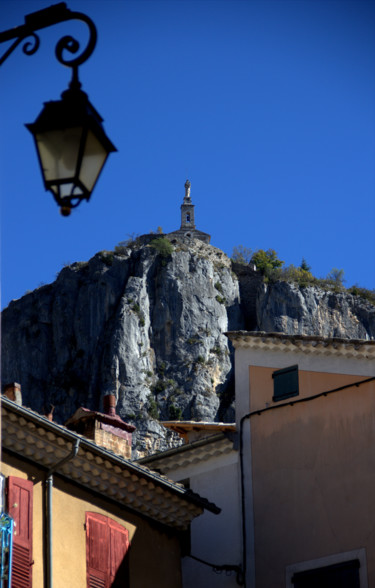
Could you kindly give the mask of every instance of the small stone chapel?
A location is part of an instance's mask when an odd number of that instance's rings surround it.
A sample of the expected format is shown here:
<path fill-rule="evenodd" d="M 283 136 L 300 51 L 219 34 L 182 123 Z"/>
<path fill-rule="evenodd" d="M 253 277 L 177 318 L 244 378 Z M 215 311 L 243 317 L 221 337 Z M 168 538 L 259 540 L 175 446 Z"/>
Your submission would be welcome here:
<path fill-rule="evenodd" d="M 197 230 L 195 226 L 194 207 L 191 200 L 190 194 L 191 184 L 189 180 L 186 180 L 185 187 L 185 194 L 181 208 L 181 224 L 180 229 L 169 233 L 168 236 L 173 239 L 173 237 L 182 238 L 192 238 L 199 239 L 208 244 L 210 243 L 211 236 L 208 234 L 201 231 Z"/>

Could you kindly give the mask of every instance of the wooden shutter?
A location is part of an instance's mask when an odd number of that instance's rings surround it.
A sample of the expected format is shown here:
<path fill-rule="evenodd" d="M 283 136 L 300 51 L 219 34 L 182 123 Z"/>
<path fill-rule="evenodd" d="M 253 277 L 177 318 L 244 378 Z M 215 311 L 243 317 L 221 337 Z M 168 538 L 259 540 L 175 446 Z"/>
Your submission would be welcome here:
<path fill-rule="evenodd" d="M 106 517 L 97 513 L 86 513 L 86 547 L 87 569 L 87 588 L 107 588 L 108 584 L 109 552 L 108 546 L 109 542 L 109 530 Z"/>
<path fill-rule="evenodd" d="M 97 513 L 86 512 L 86 547 L 87 569 L 87 588 L 110 588 L 123 561 L 129 546 L 128 531 L 118 523 L 108 517 Z"/>
<path fill-rule="evenodd" d="M 10 515 L 14 520 L 13 549 L 12 578 L 12 588 L 31 588 L 32 584 L 32 527 L 33 505 L 33 483 L 32 481 L 10 476 L 8 480 L 7 496 L 8 500 L 8 511 Z"/>
<path fill-rule="evenodd" d="M 114 581 L 127 552 L 129 545 L 129 537 L 128 530 L 116 522 L 110 519 L 108 519 L 110 534 L 110 587 Z"/>
<path fill-rule="evenodd" d="M 272 377 L 274 381 L 274 390 L 273 401 L 278 401 L 290 397 L 295 396 L 299 394 L 298 367 L 298 365 L 294 365 L 289 367 L 278 370 L 273 372 Z"/>

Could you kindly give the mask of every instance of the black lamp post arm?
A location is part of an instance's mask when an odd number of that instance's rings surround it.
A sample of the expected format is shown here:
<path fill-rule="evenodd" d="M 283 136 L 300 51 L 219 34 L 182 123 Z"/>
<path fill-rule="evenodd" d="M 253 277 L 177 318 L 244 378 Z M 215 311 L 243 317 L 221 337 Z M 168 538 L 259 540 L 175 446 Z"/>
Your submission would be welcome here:
<path fill-rule="evenodd" d="M 74 12 L 67 8 L 66 3 L 60 3 L 25 16 L 25 24 L 16 27 L 0 33 L 0 43 L 15 39 L 14 43 L 10 46 L 0 58 L 0 67 L 4 62 L 10 56 L 20 43 L 31 37 L 33 41 L 26 41 L 23 47 L 23 52 L 27 55 L 32 55 L 38 50 L 40 43 L 39 38 L 35 31 L 69 20 L 80 20 L 86 23 L 89 29 L 90 36 L 87 44 L 84 50 L 78 55 L 71 59 L 65 59 L 62 52 L 67 51 L 72 54 L 76 54 L 80 48 L 79 42 L 71 36 L 64 36 L 58 42 L 55 49 L 56 58 L 62 64 L 75 69 L 89 58 L 95 48 L 97 37 L 97 33 L 96 28 L 92 20 L 85 14 L 78 12 Z"/>

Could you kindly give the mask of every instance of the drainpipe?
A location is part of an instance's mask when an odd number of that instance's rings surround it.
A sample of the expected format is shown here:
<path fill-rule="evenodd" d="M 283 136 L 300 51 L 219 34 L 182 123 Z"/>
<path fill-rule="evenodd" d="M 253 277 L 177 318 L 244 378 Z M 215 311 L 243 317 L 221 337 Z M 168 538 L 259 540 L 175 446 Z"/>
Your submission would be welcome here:
<path fill-rule="evenodd" d="M 242 567 L 244 580 L 244 584 L 245 588 L 247 588 L 248 584 L 247 571 L 247 536 L 246 525 L 247 521 L 245 489 L 244 472 L 244 464 L 243 429 L 245 420 L 251 417 L 252 413 L 248 413 L 243 416 L 240 421 L 240 448 L 239 452 L 240 458 L 240 473 L 241 495 L 242 540 Z"/>
<path fill-rule="evenodd" d="M 46 544 L 46 588 L 53 588 L 52 558 L 52 500 L 53 478 L 53 473 L 77 455 L 80 443 L 80 439 L 77 439 L 69 455 L 64 458 L 50 468 L 46 475 L 46 533 L 47 537 Z"/>

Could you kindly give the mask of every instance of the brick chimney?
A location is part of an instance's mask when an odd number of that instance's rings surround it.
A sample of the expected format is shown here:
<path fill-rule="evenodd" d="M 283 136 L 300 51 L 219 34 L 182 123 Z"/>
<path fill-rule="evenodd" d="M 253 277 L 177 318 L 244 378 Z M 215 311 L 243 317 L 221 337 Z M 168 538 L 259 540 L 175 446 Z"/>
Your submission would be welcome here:
<path fill-rule="evenodd" d="M 18 382 L 14 382 L 12 383 L 6 384 L 3 389 L 3 394 L 9 399 L 13 401 L 17 404 L 22 406 L 22 401 L 21 386 Z"/>
<path fill-rule="evenodd" d="M 126 423 L 116 414 L 116 398 L 114 394 L 109 394 L 103 397 L 104 412 L 91 411 L 83 407 L 79 408 L 69 420 L 64 424 L 70 429 L 84 436 L 93 441 L 98 445 L 107 449 L 127 459 L 131 459 L 132 434 L 137 427 Z"/>
<path fill-rule="evenodd" d="M 104 396 L 103 401 L 103 405 L 104 413 L 109 415 L 110 416 L 116 416 L 116 403 L 117 405 L 116 396 L 113 394 L 108 394 Z"/>
<path fill-rule="evenodd" d="M 55 409 L 54 405 L 50 404 L 50 407 L 49 412 L 45 414 L 45 416 L 49 421 L 53 422 L 53 419 L 54 407 Z"/>

